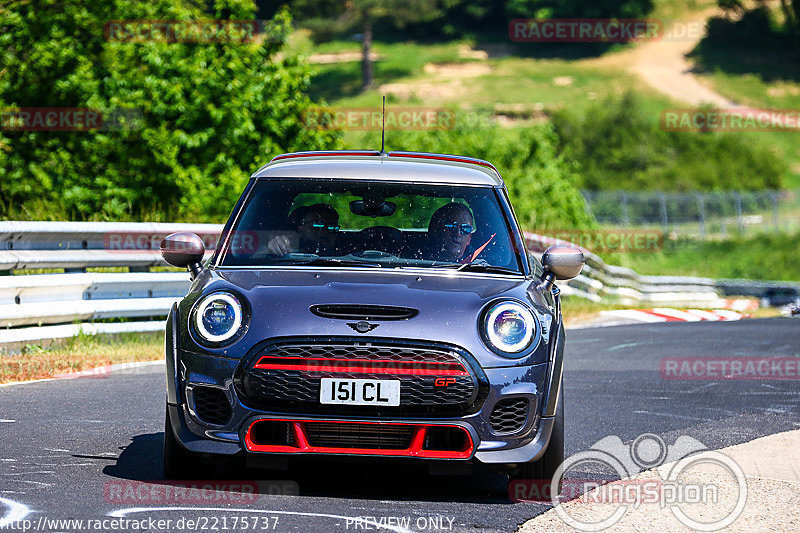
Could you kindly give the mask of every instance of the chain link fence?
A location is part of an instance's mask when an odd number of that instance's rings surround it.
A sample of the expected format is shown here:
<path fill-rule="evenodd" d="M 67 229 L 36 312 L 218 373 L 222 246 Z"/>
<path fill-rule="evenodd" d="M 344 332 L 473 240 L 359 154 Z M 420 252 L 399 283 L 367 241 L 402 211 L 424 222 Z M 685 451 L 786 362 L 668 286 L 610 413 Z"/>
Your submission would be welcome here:
<path fill-rule="evenodd" d="M 658 227 L 667 233 L 705 238 L 710 237 L 722 237 L 762 232 L 800 232 L 800 189 L 781 191 L 740 191 L 689 193 L 610 191 L 582 191 L 588 210 L 602 225 L 630 227 Z"/>

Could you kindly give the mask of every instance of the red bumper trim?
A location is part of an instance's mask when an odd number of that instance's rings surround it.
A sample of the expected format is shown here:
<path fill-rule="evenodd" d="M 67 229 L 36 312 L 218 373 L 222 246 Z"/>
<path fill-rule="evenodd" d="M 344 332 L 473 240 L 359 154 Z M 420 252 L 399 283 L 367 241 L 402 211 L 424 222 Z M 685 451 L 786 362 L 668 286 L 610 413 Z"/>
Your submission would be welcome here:
<path fill-rule="evenodd" d="M 409 361 L 386 361 L 358 359 L 309 358 L 262 356 L 252 368 L 257 369 L 290 370 L 298 370 L 306 372 L 347 373 L 359 373 L 399 375 L 451 376 L 470 376 L 461 363 Z"/>
<path fill-rule="evenodd" d="M 388 425 L 400 425 L 414 428 L 409 448 L 402 449 L 348 448 L 320 446 L 313 446 L 309 443 L 305 426 L 306 421 L 281 418 L 269 418 L 256 420 L 250 424 L 245 435 L 245 445 L 247 450 L 251 452 L 284 453 L 307 453 L 410 457 L 441 459 L 467 459 L 471 456 L 475 446 L 469 431 L 462 426 L 451 424 L 437 424 L 386 422 L 349 421 L 323 421 L 330 424 L 361 424 L 377 426 Z M 253 439 L 253 429 L 258 423 L 271 422 L 286 422 L 291 425 L 294 437 L 294 445 L 262 444 L 256 443 Z M 426 433 L 431 428 L 451 428 L 463 432 L 465 437 L 465 446 L 459 450 L 436 450 L 424 449 Z"/>

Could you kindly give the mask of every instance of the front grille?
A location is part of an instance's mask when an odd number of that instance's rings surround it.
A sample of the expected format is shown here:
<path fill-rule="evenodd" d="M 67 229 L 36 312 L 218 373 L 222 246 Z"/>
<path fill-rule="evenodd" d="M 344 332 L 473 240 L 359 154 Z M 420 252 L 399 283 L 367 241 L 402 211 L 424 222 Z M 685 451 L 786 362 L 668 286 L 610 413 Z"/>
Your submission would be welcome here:
<path fill-rule="evenodd" d="M 275 345 L 264 350 L 260 355 L 264 356 L 285 357 L 299 357 L 303 358 L 320 357 L 335 359 L 345 359 L 356 358 L 374 361 L 397 361 L 416 360 L 428 362 L 461 363 L 460 358 L 451 351 L 435 348 L 400 345 L 377 345 L 373 343 L 365 342 L 363 343 L 341 344 L 336 343 L 312 344 L 289 344 Z"/>
<path fill-rule="evenodd" d="M 413 434 L 413 426 L 405 425 L 349 424 L 342 423 L 306 422 L 305 427 L 309 445 L 316 447 L 351 448 L 359 448 L 401 450 L 409 448 Z"/>
<path fill-rule="evenodd" d="M 480 382 L 466 360 L 452 350 L 437 347 L 396 344 L 322 342 L 318 344 L 278 344 L 265 347 L 254 356 L 248 366 L 237 372 L 235 381 L 241 400 L 252 407 L 263 410 L 300 411 L 328 414 L 340 413 L 369 415 L 390 414 L 438 415 L 443 413 L 463 414 L 475 406 L 479 398 Z M 400 406 L 391 407 L 320 405 L 320 381 L 326 377 L 400 380 Z"/>
<path fill-rule="evenodd" d="M 196 386 L 193 389 L 194 405 L 196 415 L 202 420 L 211 424 L 222 425 L 226 424 L 230 419 L 232 412 L 230 403 L 222 390 L 212 387 Z"/>
<path fill-rule="evenodd" d="M 495 406 L 490 416 L 490 423 L 493 429 L 496 433 L 503 434 L 516 432 L 523 428 L 527 419 L 529 406 L 529 401 L 524 398 L 512 398 L 499 401 Z"/>

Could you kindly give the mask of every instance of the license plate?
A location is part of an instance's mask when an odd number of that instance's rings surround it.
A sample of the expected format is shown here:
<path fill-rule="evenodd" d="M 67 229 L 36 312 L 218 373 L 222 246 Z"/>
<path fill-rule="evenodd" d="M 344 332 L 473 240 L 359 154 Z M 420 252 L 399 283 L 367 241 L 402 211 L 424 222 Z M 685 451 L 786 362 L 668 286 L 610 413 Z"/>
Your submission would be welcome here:
<path fill-rule="evenodd" d="M 400 380 L 346 379 L 322 378 L 320 390 L 320 404 L 371 405 L 400 406 Z"/>

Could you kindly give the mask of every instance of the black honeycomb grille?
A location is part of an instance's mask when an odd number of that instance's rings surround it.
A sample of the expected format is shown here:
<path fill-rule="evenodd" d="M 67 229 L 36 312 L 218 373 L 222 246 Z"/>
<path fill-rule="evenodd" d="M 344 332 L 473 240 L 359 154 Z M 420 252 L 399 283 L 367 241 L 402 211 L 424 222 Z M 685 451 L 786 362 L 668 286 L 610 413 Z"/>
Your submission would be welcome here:
<path fill-rule="evenodd" d="M 202 420 L 209 423 L 219 425 L 224 425 L 230 420 L 232 412 L 231 406 L 224 392 L 217 388 L 201 386 L 195 386 L 193 390 L 195 413 Z"/>
<path fill-rule="evenodd" d="M 499 401 L 495 406 L 490 416 L 490 423 L 494 431 L 499 434 L 503 434 L 512 433 L 521 430 L 524 426 L 528 417 L 529 401 L 524 398 L 513 398 Z"/>
<path fill-rule="evenodd" d="M 385 346 L 350 344 L 330 344 L 298 345 L 291 344 L 275 346 L 259 354 L 280 357 L 348 359 L 354 358 L 374 361 L 393 361 L 416 360 L 428 362 L 460 363 L 459 358 L 451 352 L 437 349 L 398 345 L 394 346 Z"/>
<path fill-rule="evenodd" d="M 467 363 L 455 353 L 444 349 L 401 345 L 350 344 L 330 343 L 326 344 L 286 344 L 270 346 L 258 353 L 250 364 L 250 368 L 237 374 L 236 384 L 241 400 L 256 409 L 311 412 L 325 414 L 345 413 L 360 414 L 412 414 L 416 415 L 459 414 L 468 411 L 477 401 L 480 383 L 469 371 Z M 320 384 L 323 377 L 382 379 L 400 380 L 400 407 L 347 406 L 320 404 Z M 298 368 L 253 368 L 264 356 L 269 361 L 334 360 L 365 361 L 368 372 L 328 372 L 318 366 L 298 364 Z M 408 361 L 421 365 L 435 363 L 431 368 L 460 368 L 467 373 L 458 376 L 430 373 L 386 374 L 382 369 L 399 367 Z M 443 376 L 448 378 L 445 385 L 442 380 Z"/>

